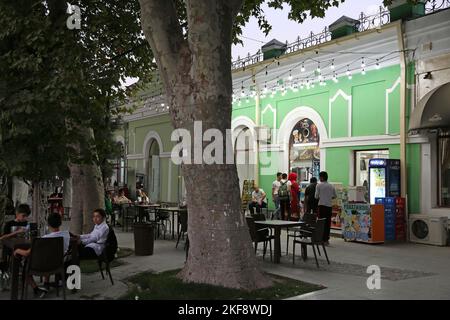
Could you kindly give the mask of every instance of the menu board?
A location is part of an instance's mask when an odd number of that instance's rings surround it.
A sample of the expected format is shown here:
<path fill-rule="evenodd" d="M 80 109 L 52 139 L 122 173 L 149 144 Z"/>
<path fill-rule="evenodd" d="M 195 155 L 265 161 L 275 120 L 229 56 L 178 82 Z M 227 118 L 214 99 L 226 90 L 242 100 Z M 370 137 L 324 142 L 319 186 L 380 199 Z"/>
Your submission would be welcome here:
<path fill-rule="evenodd" d="M 244 180 L 243 185 L 241 201 L 242 205 L 242 209 L 245 210 L 248 208 L 248 204 L 251 202 L 253 189 L 254 184 L 254 180 Z"/>

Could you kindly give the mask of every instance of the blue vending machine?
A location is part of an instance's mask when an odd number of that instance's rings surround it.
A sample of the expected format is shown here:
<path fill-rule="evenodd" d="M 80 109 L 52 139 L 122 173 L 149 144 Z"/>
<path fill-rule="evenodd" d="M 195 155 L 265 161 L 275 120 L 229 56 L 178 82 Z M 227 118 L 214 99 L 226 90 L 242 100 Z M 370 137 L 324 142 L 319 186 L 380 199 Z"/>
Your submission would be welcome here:
<path fill-rule="evenodd" d="M 375 198 L 396 197 L 400 197 L 401 193 L 400 178 L 400 160 L 396 159 L 369 159 L 369 190 L 370 204 L 375 204 Z"/>

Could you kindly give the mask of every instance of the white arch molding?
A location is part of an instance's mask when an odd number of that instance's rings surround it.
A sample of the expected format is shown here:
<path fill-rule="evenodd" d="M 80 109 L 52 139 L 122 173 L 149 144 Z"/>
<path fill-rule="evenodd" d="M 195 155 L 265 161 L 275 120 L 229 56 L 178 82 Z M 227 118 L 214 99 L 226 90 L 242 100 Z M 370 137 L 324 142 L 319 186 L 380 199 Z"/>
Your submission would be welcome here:
<path fill-rule="evenodd" d="M 256 126 L 254 122 L 251 118 L 244 116 L 238 116 L 232 120 L 231 126 L 232 138 L 233 150 L 234 150 L 236 139 L 241 130 L 243 130 L 247 127 L 249 129 L 253 138 L 254 145 L 253 146 L 253 150 L 256 150 L 256 137 L 255 126 Z"/>
<path fill-rule="evenodd" d="M 158 143 L 159 149 L 160 154 L 164 152 L 163 148 L 163 144 L 161 138 L 157 132 L 153 131 L 149 131 L 146 136 L 144 140 L 143 146 L 143 150 L 142 154 L 144 155 L 143 162 L 144 172 L 147 172 L 147 162 L 149 155 L 150 147 L 152 140 L 154 140 Z"/>
<path fill-rule="evenodd" d="M 290 169 L 288 168 L 289 158 L 289 141 L 291 132 L 295 125 L 302 119 L 307 118 L 314 122 L 318 130 L 320 139 L 319 141 L 320 155 L 320 165 L 321 171 L 326 170 L 326 160 L 325 162 L 326 153 L 325 148 L 322 147 L 322 141 L 327 140 L 328 138 L 328 133 L 323 120 L 319 113 L 312 108 L 307 106 L 301 106 L 294 109 L 287 114 L 284 118 L 280 126 L 278 134 L 278 143 L 280 147 L 284 154 L 282 157 L 283 159 L 282 167 L 284 172 L 286 172 Z"/>

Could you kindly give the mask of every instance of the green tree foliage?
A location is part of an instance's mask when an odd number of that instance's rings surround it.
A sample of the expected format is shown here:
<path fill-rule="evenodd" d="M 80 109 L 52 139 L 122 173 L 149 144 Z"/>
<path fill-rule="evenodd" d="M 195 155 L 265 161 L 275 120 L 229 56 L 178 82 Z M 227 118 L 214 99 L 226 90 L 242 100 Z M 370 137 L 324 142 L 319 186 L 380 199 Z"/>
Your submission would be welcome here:
<path fill-rule="evenodd" d="M 81 9 L 81 29 L 69 30 L 65 24 L 70 15 L 65 1 L 53 0 L 44 1 L 28 0 L 1 0 L 0 5 L 0 118 L 0 168 L 14 175 L 36 182 L 56 176 L 68 176 L 67 162 L 90 163 L 102 163 L 108 157 L 116 153 L 111 136 L 111 115 L 115 110 L 110 107 L 125 97 L 125 88 L 121 85 L 127 77 L 139 77 L 143 82 L 148 81 L 150 72 L 153 68 L 151 52 L 143 36 L 139 22 L 139 6 L 137 1 L 107 0 L 82 0 L 70 2 Z M 93 128 L 96 134 L 95 139 L 83 133 L 79 128 Z"/>

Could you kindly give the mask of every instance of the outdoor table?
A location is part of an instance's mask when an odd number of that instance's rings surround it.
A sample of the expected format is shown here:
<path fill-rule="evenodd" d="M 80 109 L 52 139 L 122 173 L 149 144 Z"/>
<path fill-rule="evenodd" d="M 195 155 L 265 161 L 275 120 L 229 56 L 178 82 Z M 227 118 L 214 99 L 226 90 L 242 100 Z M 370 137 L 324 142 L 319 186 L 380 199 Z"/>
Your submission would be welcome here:
<path fill-rule="evenodd" d="M 304 224 L 304 222 L 300 221 L 296 222 L 294 221 L 272 220 L 265 220 L 263 221 L 255 221 L 254 223 L 259 226 L 266 227 L 268 227 L 274 229 L 274 263 L 280 263 L 281 251 L 281 229 L 283 228 L 287 228 L 296 226 L 300 226 Z"/>
<path fill-rule="evenodd" d="M 174 227 L 175 225 L 174 218 L 176 212 L 178 218 L 179 211 L 180 212 L 187 211 L 187 208 L 173 207 L 164 207 L 166 208 L 159 207 L 161 208 L 156 208 L 157 211 L 163 211 L 168 212 L 172 214 L 172 239 L 175 239 Z"/>
<path fill-rule="evenodd" d="M 14 238 L 9 238 L 2 241 L 3 245 L 8 248 L 13 252 L 11 257 L 12 261 L 11 288 L 10 299 L 13 300 L 18 300 L 19 274 L 21 263 L 21 257 L 15 257 L 13 253 L 15 249 L 27 249 L 31 248 L 31 240 L 26 239 L 22 238 L 12 237 Z M 79 263 L 78 248 L 78 244 L 76 238 L 71 238 L 70 244 L 72 253 L 72 260 L 74 264 Z"/>
<path fill-rule="evenodd" d="M 160 207 L 160 204 L 137 204 L 135 205 L 138 209 L 138 218 L 139 222 L 142 222 L 144 214 L 144 210 L 147 209 L 155 209 Z"/>

